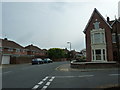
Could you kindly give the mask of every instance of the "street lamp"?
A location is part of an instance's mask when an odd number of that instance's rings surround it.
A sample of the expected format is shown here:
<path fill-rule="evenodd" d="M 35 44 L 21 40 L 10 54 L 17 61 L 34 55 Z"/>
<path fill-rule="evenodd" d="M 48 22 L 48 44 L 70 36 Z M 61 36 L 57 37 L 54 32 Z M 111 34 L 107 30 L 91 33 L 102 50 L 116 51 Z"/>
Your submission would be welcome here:
<path fill-rule="evenodd" d="M 70 57 L 68 57 L 71 58 L 71 47 L 71 42 L 67 42 L 67 44 L 70 44 L 70 49 L 69 53 Z M 70 63 L 71 61 L 71 59 L 70 59 Z"/>
<path fill-rule="evenodd" d="M 71 42 L 67 42 L 67 44 L 70 44 L 70 52 L 71 50 Z"/>

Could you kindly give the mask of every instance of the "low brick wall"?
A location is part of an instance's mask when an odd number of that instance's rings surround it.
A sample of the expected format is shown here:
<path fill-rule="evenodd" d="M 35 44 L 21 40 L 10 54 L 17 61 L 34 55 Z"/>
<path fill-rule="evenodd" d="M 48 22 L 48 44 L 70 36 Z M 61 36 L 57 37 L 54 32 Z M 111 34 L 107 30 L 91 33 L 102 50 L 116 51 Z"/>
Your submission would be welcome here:
<path fill-rule="evenodd" d="M 75 63 L 74 62 L 72 63 L 71 64 L 71 68 L 75 68 L 86 69 L 95 68 L 93 69 L 98 68 L 116 68 L 120 67 L 120 64 L 113 62 L 106 62 L 102 63 L 102 62 L 97 63 L 93 62 L 94 63 L 90 62 L 81 62 L 77 63 L 79 62 Z"/>
<path fill-rule="evenodd" d="M 10 60 L 10 64 L 18 64 L 31 63 L 32 59 L 32 57 L 11 57 Z"/>

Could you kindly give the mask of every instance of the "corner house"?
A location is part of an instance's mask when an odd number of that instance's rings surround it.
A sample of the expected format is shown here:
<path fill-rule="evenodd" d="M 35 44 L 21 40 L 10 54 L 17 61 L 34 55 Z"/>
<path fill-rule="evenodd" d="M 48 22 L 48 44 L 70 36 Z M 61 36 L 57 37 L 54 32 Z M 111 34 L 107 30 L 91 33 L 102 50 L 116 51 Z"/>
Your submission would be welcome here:
<path fill-rule="evenodd" d="M 110 61 L 118 61 L 119 57 L 120 49 L 120 42 L 119 44 L 120 40 L 120 18 L 118 19 L 117 19 L 110 21 L 110 19 L 108 16 L 106 21 L 103 16 L 99 13 L 99 11 L 95 8 L 89 20 L 87 25 L 86 26 L 84 31 L 86 40 L 86 56 L 87 56 L 86 60 L 90 62 L 93 61 L 105 62 Z"/>

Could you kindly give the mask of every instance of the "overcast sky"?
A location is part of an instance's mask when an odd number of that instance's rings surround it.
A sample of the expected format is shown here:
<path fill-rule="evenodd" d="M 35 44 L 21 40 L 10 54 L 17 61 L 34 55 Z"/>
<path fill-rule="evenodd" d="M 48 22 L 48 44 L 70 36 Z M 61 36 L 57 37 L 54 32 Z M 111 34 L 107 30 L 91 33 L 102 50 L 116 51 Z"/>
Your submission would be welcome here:
<path fill-rule="evenodd" d="M 2 32 L 0 35 L 1 39 L 6 37 L 10 40 L 12 40 L 18 43 L 23 46 L 26 46 L 30 44 L 36 45 L 42 49 L 47 48 L 45 49 L 54 48 L 68 48 L 69 50 L 69 44 L 67 44 L 67 41 L 70 41 L 72 44 L 72 49 L 79 51 L 84 48 L 85 48 L 85 36 L 83 32 L 84 29 L 94 9 L 95 8 L 99 9 L 98 10 L 103 16 L 105 19 L 107 15 L 108 16 L 110 17 L 110 20 L 114 20 L 116 14 L 116 17 L 118 17 L 118 1 L 120 0 L 87 0 L 76 2 L 69 2 L 69 0 L 62 2 L 8 2 L 5 0 L 6 2 L 4 2 L 0 3 L 0 21 L 1 19 L 0 25 Z"/>

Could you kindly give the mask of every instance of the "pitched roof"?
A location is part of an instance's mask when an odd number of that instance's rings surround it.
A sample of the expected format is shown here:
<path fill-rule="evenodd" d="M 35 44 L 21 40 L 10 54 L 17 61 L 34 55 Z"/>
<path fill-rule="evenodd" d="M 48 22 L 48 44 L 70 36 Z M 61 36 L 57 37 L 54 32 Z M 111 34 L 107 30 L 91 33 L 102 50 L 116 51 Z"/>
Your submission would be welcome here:
<path fill-rule="evenodd" d="M 24 49 L 24 47 L 23 47 L 17 43 L 13 41 L 7 40 L 7 38 L 3 39 L 1 39 L 2 43 L 2 47 L 6 47 L 15 48 Z"/>
<path fill-rule="evenodd" d="M 86 26 L 83 32 L 85 33 L 87 28 L 89 25 L 92 19 L 94 14 L 97 13 L 103 20 L 108 26 L 112 29 L 112 28 L 109 24 L 99 12 L 95 7 L 94 10 Z"/>
<path fill-rule="evenodd" d="M 41 49 L 36 46 L 33 46 L 32 44 L 25 47 L 25 48 L 30 50 L 37 51 L 41 51 Z"/>
<path fill-rule="evenodd" d="M 113 23 L 110 25 L 112 26 L 116 23 L 114 22 L 119 22 L 120 24 L 120 21 L 117 19 L 115 19 Z"/>

